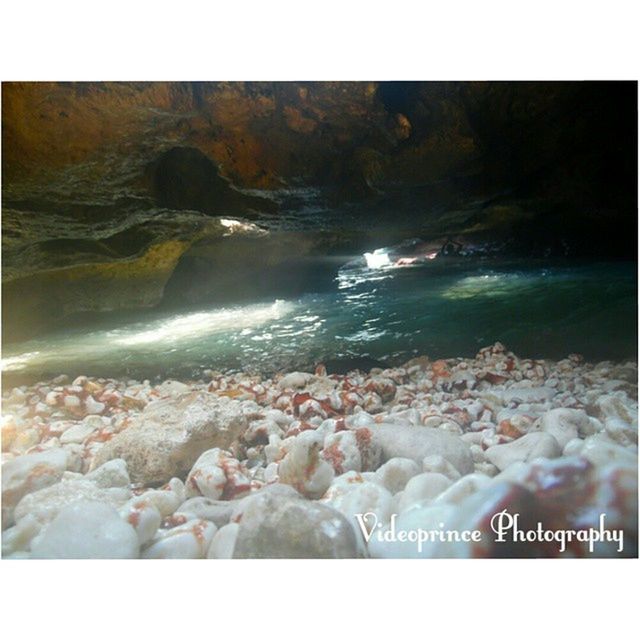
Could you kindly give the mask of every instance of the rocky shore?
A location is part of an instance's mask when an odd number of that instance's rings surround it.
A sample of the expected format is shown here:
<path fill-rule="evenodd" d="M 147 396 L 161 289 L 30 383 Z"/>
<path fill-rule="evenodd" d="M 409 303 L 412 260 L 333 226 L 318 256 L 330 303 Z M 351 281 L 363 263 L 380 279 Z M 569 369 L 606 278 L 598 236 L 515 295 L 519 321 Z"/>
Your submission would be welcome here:
<path fill-rule="evenodd" d="M 312 373 L 294 372 L 268 378 L 208 371 L 204 380 L 185 382 L 167 380 L 157 385 L 144 381 L 62 376 L 46 382 L 4 390 L 2 426 L 2 553 L 5 558 L 182 558 L 613 557 L 637 555 L 637 417 L 637 363 L 589 363 L 576 354 L 559 361 L 520 359 L 498 342 L 470 359 L 431 360 L 422 356 L 395 368 L 328 376 L 322 364 Z M 519 515 L 522 530 L 540 528 L 553 533 L 543 539 L 497 541 L 493 521 L 500 512 Z M 594 544 L 577 535 L 562 550 L 557 532 L 602 529 L 602 513 L 606 529 L 623 531 L 623 548 L 605 537 Z M 417 546 L 413 532 L 419 531 L 479 531 L 477 539 L 445 540 L 435 536 Z"/>

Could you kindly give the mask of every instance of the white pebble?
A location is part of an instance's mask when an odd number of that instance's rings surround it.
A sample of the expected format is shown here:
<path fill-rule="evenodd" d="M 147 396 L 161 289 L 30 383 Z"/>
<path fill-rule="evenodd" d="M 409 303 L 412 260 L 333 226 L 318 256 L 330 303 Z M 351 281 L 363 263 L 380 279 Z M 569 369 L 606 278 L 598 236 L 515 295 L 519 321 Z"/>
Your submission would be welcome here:
<path fill-rule="evenodd" d="M 34 558 L 137 558 L 139 554 L 139 543 L 137 534 L 131 525 L 123 521 L 114 507 L 98 502 L 85 502 L 81 501 L 64 507 L 33 545 L 32 554 Z"/>
<path fill-rule="evenodd" d="M 141 557 L 145 559 L 196 559 L 205 558 L 212 540 L 217 528 L 211 521 L 195 519 L 171 529 L 158 532 L 148 547 L 143 550 Z"/>

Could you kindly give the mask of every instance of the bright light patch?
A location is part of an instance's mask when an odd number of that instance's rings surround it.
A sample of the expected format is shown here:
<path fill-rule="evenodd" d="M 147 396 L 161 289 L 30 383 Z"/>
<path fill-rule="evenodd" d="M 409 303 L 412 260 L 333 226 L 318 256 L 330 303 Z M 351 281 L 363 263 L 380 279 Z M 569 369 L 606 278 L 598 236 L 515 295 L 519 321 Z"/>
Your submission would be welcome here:
<path fill-rule="evenodd" d="M 174 341 L 198 338 L 202 336 L 230 330 L 240 330 L 258 326 L 271 320 L 276 320 L 291 312 L 295 306 L 291 303 L 279 300 L 270 305 L 253 305 L 246 307 L 219 310 L 208 312 L 198 312 L 176 317 L 162 322 L 153 328 L 115 339 L 114 343 L 130 346 L 153 343 L 159 341 Z"/>
<path fill-rule="evenodd" d="M 372 253 L 365 253 L 364 256 L 368 268 L 372 269 L 376 269 L 392 265 L 387 252 L 382 249 L 377 249 Z"/>
<path fill-rule="evenodd" d="M 239 307 L 177 315 L 123 326 L 115 329 L 95 331 L 80 334 L 76 333 L 54 338 L 48 337 L 31 341 L 29 352 L 7 355 L 1 362 L 2 371 L 9 372 L 23 371 L 35 366 L 60 368 L 60 363 L 80 362 L 84 364 L 118 358 L 124 360 L 139 352 L 153 353 L 186 352 L 200 340 L 211 336 L 240 333 L 256 328 L 289 315 L 297 306 L 291 302 L 278 300 L 270 304 L 255 304 Z"/>
<path fill-rule="evenodd" d="M 497 298 L 511 295 L 516 291 L 521 290 L 526 284 L 526 279 L 513 274 L 486 274 L 488 275 L 464 277 L 454 285 L 448 288 L 441 296 L 448 299 L 464 299 L 480 297 L 489 298 Z"/>
<path fill-rule="evenodd" d="M 248 232 L 257 233 L 262 235 L 267 233 L 266 231 L 254 224 L 234 219 L 220 218 L 219 220 L 221 225 L 229 231 L 224 235 L 231 235 L 240 232 Z"/>
<path fill-rule="evenodd" d="M 38 351 L 26 353 L 16 356 L 4 358 L 1 361 L 1 371 L 18 371 L 24 369 L 29 362 L 36 358 L 40 354 Z"/>

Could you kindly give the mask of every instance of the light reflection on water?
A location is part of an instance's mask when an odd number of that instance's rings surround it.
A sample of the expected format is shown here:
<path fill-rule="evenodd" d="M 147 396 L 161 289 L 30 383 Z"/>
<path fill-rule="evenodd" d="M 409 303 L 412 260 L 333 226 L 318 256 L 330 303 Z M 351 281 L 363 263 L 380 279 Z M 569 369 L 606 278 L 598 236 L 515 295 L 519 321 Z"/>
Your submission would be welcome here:
<path fill-rule="evenodd" d="M 148 329 L 143 325 L 142 330 L 130 329 L 118 329 L 107 333 L 116 345 L 132 346 L 160 342 L 172 343 L 193 340 L 227 331 L 245 330 L 252 326 L 264 324 L 272 320 L 276 320 L 292 311 L 293 304 L 279 300 L 270 305 L 254 305 L 248 308 L 236 309 L 225 309 L 213 311 L 185 314 L 156 322 Z"/>
<path fill-rule="evenodd" d="M 435 357 L 473 356 L 480 347 L 499 339 L 520 355 L 534 357 L 560 357 L 578 351 L 590 359 L 618 359 L 636 355 L 636 280 L 634 264 L 561 265 L 491 264 L 435 264 L 398 269 L 351 269 L 338 274 L 334 292 L 305 295 L 298 299 L 175 314 L 139 314 L 129 323 L 92 329 L 70 329 L 4 349 L 3 371 L 22 372 L 39 378 L 60 373 L 144 377 L 173 375 L 186 377 L 203 368 L 226 369 L 252 368 L 264 371 L 310 367 L 318 361 L 365 356 L 382 361 L 398 362 L 422 353 Z"/>

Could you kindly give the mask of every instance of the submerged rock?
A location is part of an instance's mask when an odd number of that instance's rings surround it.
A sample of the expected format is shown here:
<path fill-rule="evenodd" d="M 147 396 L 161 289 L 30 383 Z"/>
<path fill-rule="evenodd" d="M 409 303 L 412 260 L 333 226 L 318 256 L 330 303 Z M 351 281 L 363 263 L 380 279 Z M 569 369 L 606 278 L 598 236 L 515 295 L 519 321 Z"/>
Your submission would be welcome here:
<path fill-rule="evenodd" d="M 201 495 L 213 499 L 217 499 L 222 496 L 227 480 L 222 465 L 222 451 L 217 448 L 205 452 L 201 454 L 189 473 L 186 482 L 188 495 Z"/>
<path fill-rule="evenodd" d="M 397 457 L 399 458 L 392 458 L 385 463 L 375 471 L 375 479 L 393 495 L 404 489 L 408 481 L 413 477 L 419 474 L 421 470 L 417 462 L 411 459 Z"/>
<path fill-rule="evenodd" d="M 126 462 L 122 459 L 113 459 L 96 468 L 91 472 L 85 475 L 85 479 L 93 481 L 98 487 L 106 488 L 115 487 L 127 487 L 131 482 L 127 469 Z"/>
<path fill-rule="evenodd" d="M 421 464 L 424 458 L 430 455 L 439 455 L 453 465 L 459 473 L 464 474 L 473 472 L 473 461 L 468 445 L 459 438 L 444 431 L 427 427 L 417 427 L 388 424 L 380 424 L 371 427 L 374 442 L 380 445 L 384 459 L 399 457 L 412 459 Z"/>
<path fill-rule="evenodd" d="M 315 377 L 310 374 L 302 372 L 292 372 L 287 374 L 280 379 L 278 383 L 278 387 L 283 390 L 286 389 L 303 388 Z"/>
<path fill-rule="evenodd" d="M 28 553 L 29 551 L 32 539 L 40 532 L 42 525 L 32 516 L 28 516 L 23 518 L 13 527 L 6 529 L 2 532 L 2 554 L 3 558 L 13 554 L 23 552 Z"/>
<path fill-rule="evenodd" d="M 138 536 L 140 544 L 142 545 L 150 541 L 158 529 L 162 521 L 162 517 L 160 512 L 150 499 L 142 496 L 133 498 L 120 508 L 119 512 L 120 516 L 134 528 Z"/>
<path fill-rule="evenodd" d="M 210 545 L 207 557 L 209 559 L 232 559 L 235 545 L 239 530 L 239 525 L 236 523 L 228 523 L 220 528 L 215 535 Z"/>
<path fill-rule="evenodd" d="M 522 462 L 532 460 L 539 457 L 551 458 L 558 457 L 563 451 L 554 436 L 541 432 L 533 432 L 523 436 L 512 442 L 492 446 L 487 449 L 485 453 L 487 459 L 502 471 L 516 462 Z"/>
<path fill-rule="evenodd" d="M 196 391 L 156 401 L 149 404 L 140 415 L 134 418 L 131 425 L 106 443 L 97 453 L 94 467 L 114 458 L 125 459 L 132 481 L 147 484 L 161 484 L 172 478 L 186 475 L 203 451 L 216 447 L 226 449 L 248 426 L 247 417 L 243 414 L 240 402 L 202 392 Z"/>
<path fill-rule="evenodd" d="M 192 468 L 186 480 L 186 495 L 190 497 L 200 495 L 213 499 L 241 497 L 250 491 L 252 487 L 251 480 L 247 477 L 246 470 L 242 464 L 228 452 L 218 448 L 203 452 Z"/>
<path fill-rule="evenodd" d="M 137 558 L 139 554 L 139 541 L 136 532 L 132 526 L 124 521 L 113 507 L 97 502 L 80 501 L 68 506 L 61 511 L 40 537 L 33 542 L 32 553 L 33 558 L 71 558 L 85 559 L 96 558 Z"/>
<path fill-rule="evenodd" d="M 188 520 L 195 519 L 201 519 L 208 520 L 214 523 L 217 527 L 221 527 L 229 523 L 233 510 L 237 504 L 236 500 L 231 501 L 223 500 L 214 500 L 204 497 L 194 497 L 188 499 L 177 508 L 175 515 L 184 515 Z"/>
<path fill-rule="evenodd" d="M 357 542 L 353 527 L 343 514 L 329 506 L 302 499 L 292 488 L 275 486 L 243 499 L 231 519 L 239 525 L 233 551 L 233 558 L 357 558 Z"/>
<path fill-rule="evenodd" d="M 492 481 L 489 477 L 482 473 L 473 473 L 460 478 L 456 481 L 435 498 L 434 503 L 439 503 L 458 504 L 471 495 L 487 486 Z"/>
<path fill-rule="evenodd" d="M 143 550 L 141 557 L 145 559 L 201 559 L 206 557 L 208 550 L 217 528 L 212 522 L 206 520 L 194 519 L 168 530 L 158 532 L 148 545 Z"/>
<path fill-rule="evenodd" d="M 335 508 L 345 516 L 357 532 L 358 536 L 362 535 L 356 519 L 356 515 L 369 513 L 374 514 L 376 522 L 383 524 L 387 523 L 393 512 L 393 496 L 388 490 L 376 483 L 364 481 L 364 482 L 352 484 L 348 490 L 342 493 L 338 493 L 332 498 L 324 498 L 322 502 Z M 373 527 L 372 519 L 368 524 Z"/>
<path fill-rule="evenodd" d="M 14 508 L 24 496 L 59 482 L 67 468 L 68 454 L 64 449 L 52 449 L 47 451 L 25 455 L 6 461 L 2 466 L 2 525 L 4 529 L 14 523 Z"/>
<path fill-rule="evenodd" d="M 99 502 L 117 508 L 121 507 L 125 502 L 131 498 L 131 490 L 127 487 L 103 488 L 92 481 L 82 477 L 59 481 L 53 485 L 27 495 L 23 497 L 16 507 L 14 512 L 16 523 L 27 516 L 32 516 L 43 525 L 48 525 L 63 509 L 79 501 L 85 501 Z"/>
<path fill-rule="evenodd" d="M 322 455 L 327 461 L 331 463 L 337 475 L 353 470 L 358 472 L 362 470 L 362 459 L 358 444 L 358 439 L 356 433 L 352 431 L 341 431 L 336 433 L 330 434 L 325 438 Z"/>
<path fill-rule="evenodd" d="M 304 495 L 311 498 L 320 498 L 332 482 L 334 471 L 331 465 L 321 458 L 320 453 L 323 442 L 322 436 L 312 431 L 305 431 L 297 437 L 291 449 L 280 463 L 278 469 L 279 479 L 282 483 L 290 485 Z"/>
<path fill-rule="evenodd" d="M 177 478 L 172 478 L 167 484 L 159 489 L 150 489 L 140 493 L 139 498 L 147 501 L 157 508 L 163 518 L 171 517 L 177 509 L 185 500 L 186 494 L 185 487 L 182 481 Z"/>
<path fill-rule="evenodd" d="M 398 504 L 398 511 L 401 513 L 411 509 L 417 506 L 423 505 L 431 502 L 452 485 L 452 481 L 441 473 L 425 472 L 417 475 L 411 478 L 400 496 Z"/>
<path fill-rule="evenodd" d="M 424 458 L 422 462 L 422 470 L 425 472 L 439 473 L 454 481 L 458 480 L 461 476 L 458 470 L 449 462 L 440 455 L 430 455 Z M 473 458 L 473 449 L 471 449 L 472 456 Z"/>
<path fill-rule="evenodd" d="M 569 441 L 578 437 L 579 434 L 586 435 L 591 432 L 593 428 L 587 414 L 583 411 L 571 409 L 553 409 L 542 416 L 541 425 L 541 429 L 555 438 L 561 448 L 564 448 Z"/>

